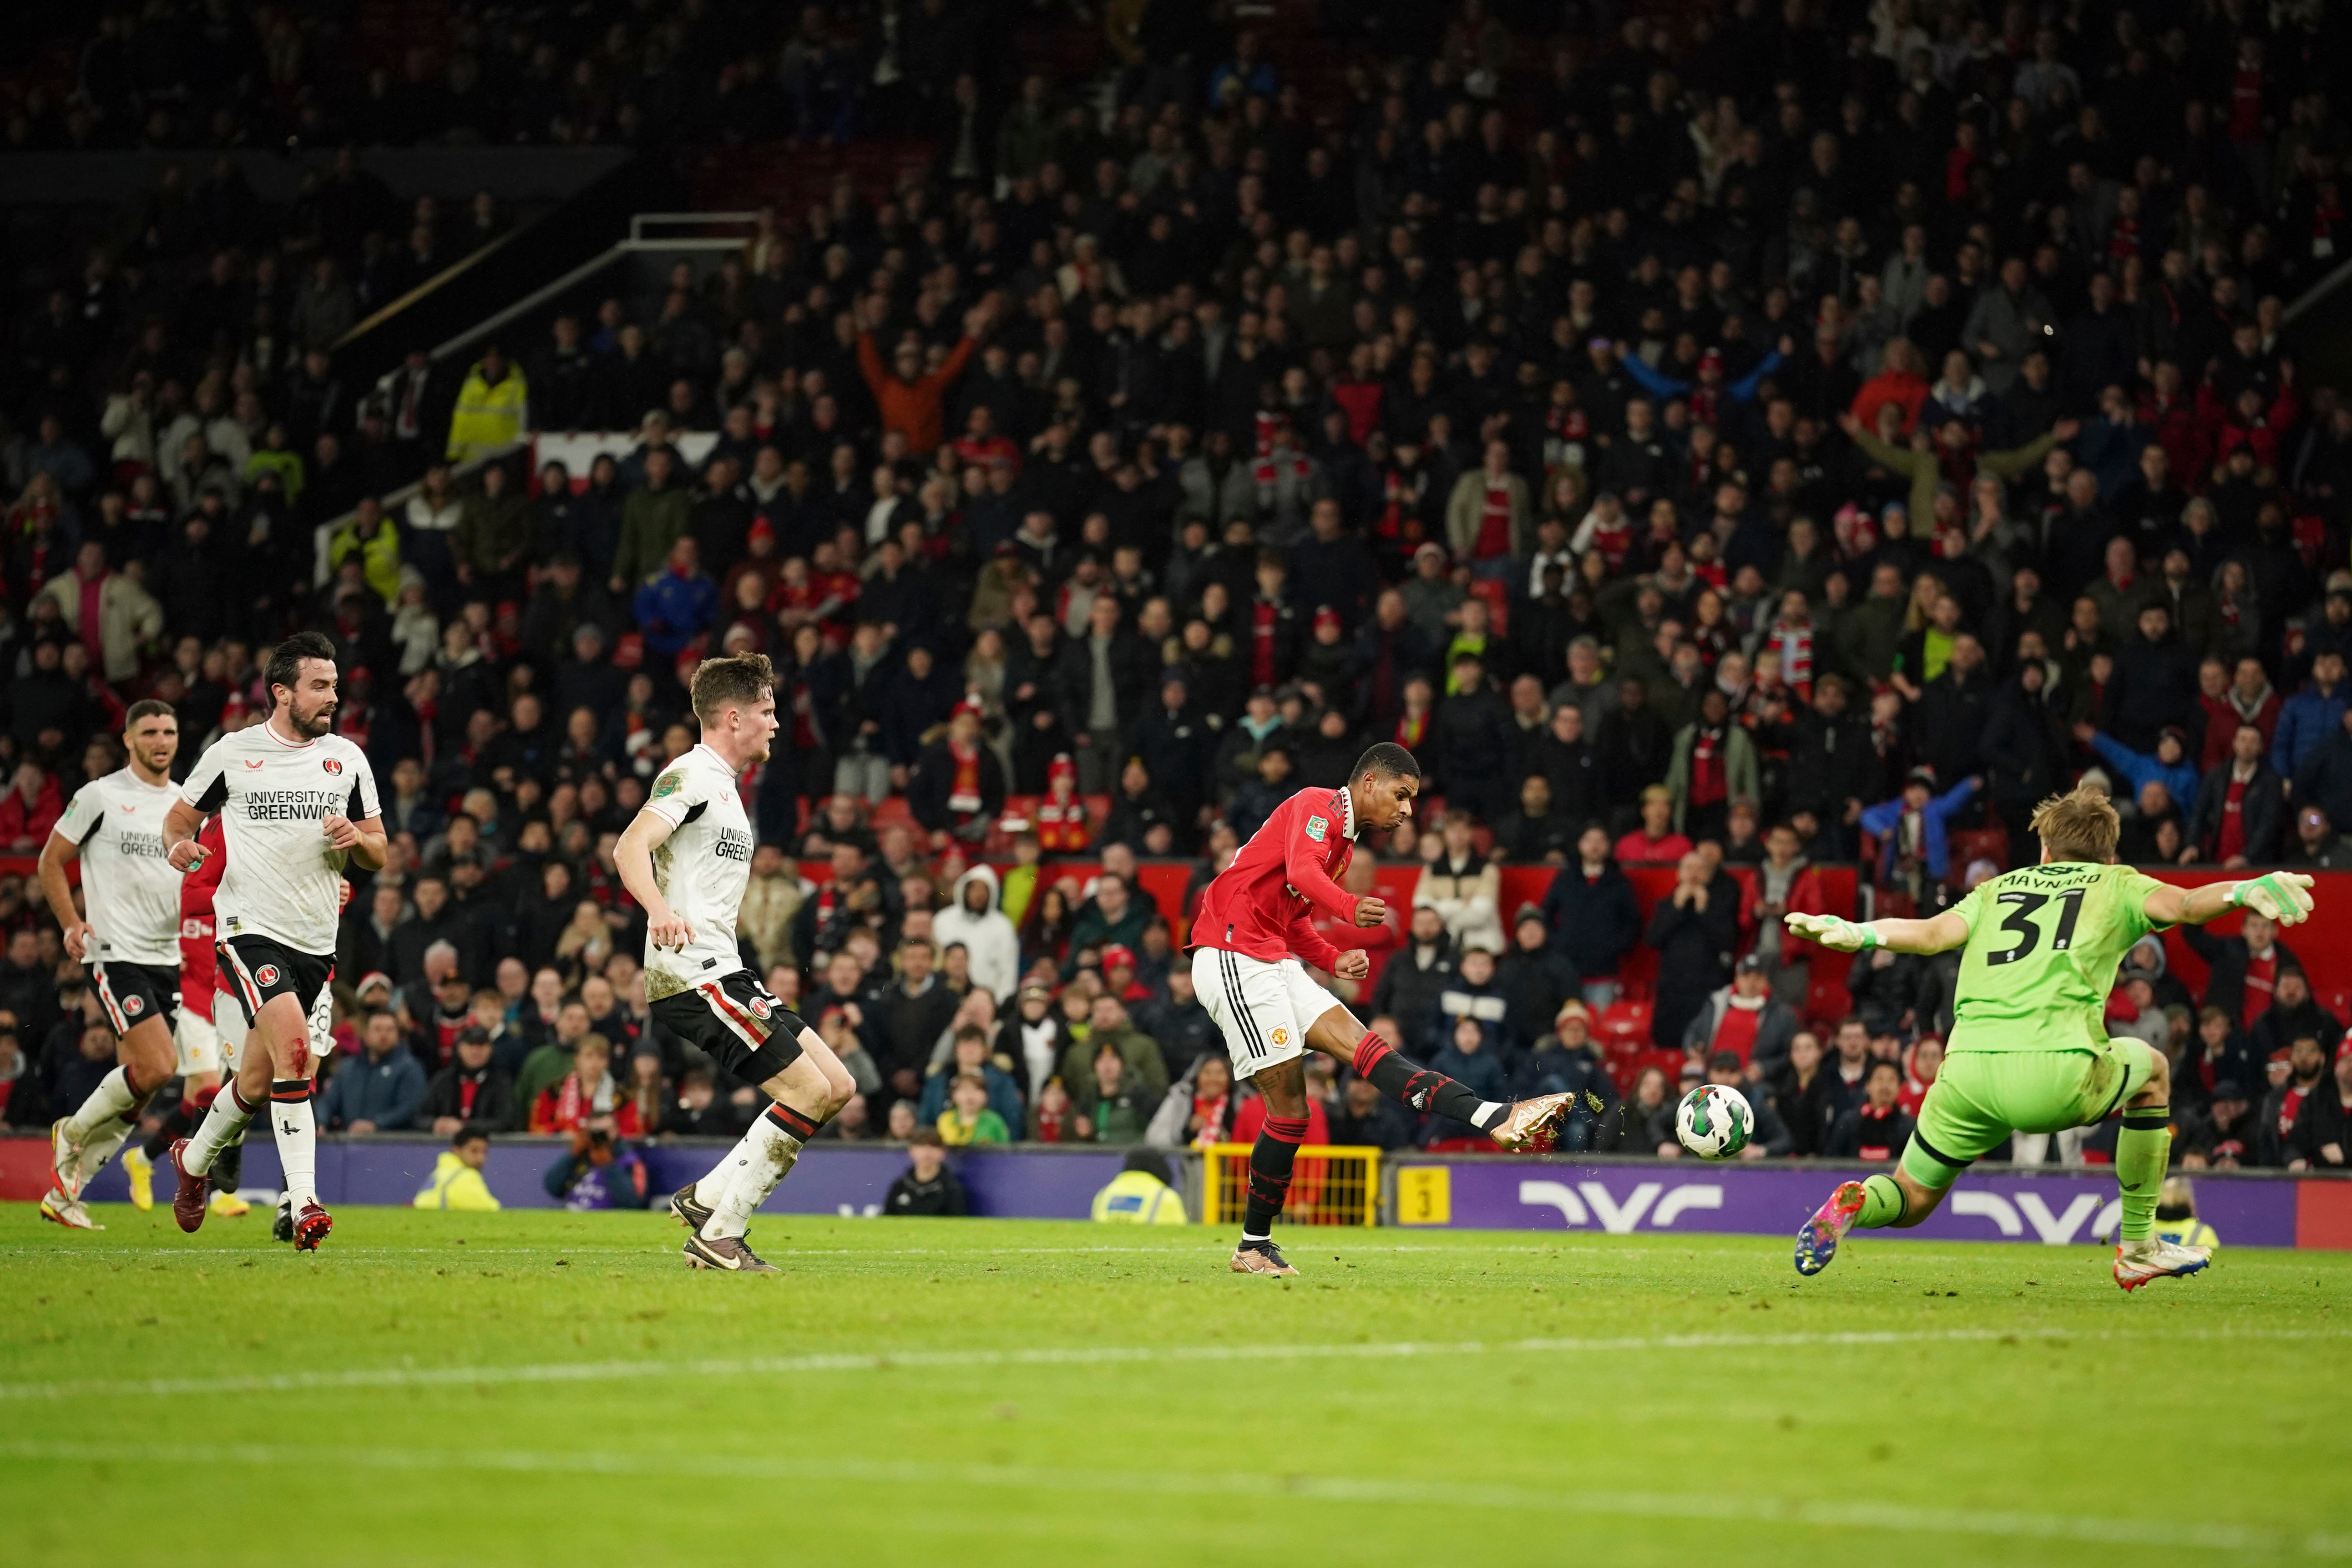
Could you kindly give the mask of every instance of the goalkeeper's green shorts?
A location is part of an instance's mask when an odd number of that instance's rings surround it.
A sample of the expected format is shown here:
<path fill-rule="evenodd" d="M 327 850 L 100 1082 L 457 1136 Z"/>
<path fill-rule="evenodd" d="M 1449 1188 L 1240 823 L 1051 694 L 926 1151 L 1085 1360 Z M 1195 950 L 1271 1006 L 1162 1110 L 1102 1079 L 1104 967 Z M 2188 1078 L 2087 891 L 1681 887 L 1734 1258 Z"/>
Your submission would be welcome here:
<path fill-rule="evenodd" d="M 1956 1031 L 1954 1045 L 1927 1095 L 1901 1163 L 1903 1171 L 1922 1186 L 1939 1191 L 1948 1188 L 1969 1163 L 1999 1146 L 2014 1132 L 2045 1133 L 2099 1122 L 2139 1092 L 2156 1071 L 2156 1052 L 2138 1039 L 2110 1039 L 2096 1047 L 2017 1050 L 1969 1050 Z"/>

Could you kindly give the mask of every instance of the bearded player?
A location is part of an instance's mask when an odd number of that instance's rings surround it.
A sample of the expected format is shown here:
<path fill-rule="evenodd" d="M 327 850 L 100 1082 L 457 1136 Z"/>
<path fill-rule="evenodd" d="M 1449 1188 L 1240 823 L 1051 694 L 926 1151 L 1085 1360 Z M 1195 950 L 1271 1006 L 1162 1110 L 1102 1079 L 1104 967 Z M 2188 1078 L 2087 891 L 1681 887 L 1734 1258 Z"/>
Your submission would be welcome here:
<path fill-rule="evenodd" d="M 310 1087 L 317 1064 L 309 1024 L 332 971 L 339 913 L 348 894 L 347 861 L 373 871 L 383 868 L 387 846 L 376 783 L 364 752 L 332 730 L 340 695 L 333 645 L 320 634 L 304 631 L 276 647 L 265 671 L 273 708 L 264 722 L 220 738 L 199 758 L 165 824 L 164 838 L 174 867 L 189 870 L 205 854 L 194 836 L 205 812 L 220 811 L 228 858 L 217 893 L 218 955 L 249 1032 L 236 1075 L 215 1100 L 194 1139 L 175 1142 L 171 1151 L 178 1180 L 173 1215 L 186 1232 L 202 1226 L 211 1163 L 263 1104 L 268 1104 L 298 1249 L 315 1250 L 332 1226 L 316 1191 L 316 1133 Z"/>
<path fill-rule="evenodd" d="M 173 1075 L 175 1063 L 173 1029 L 180 997 L 177 942 L 181 878 L 165 856 L 164 826 L 175 795 L 169 771 L 179 743 L 176 718 L 170 705 L 150 699 L 132 705 L 124 721 L 125 765 L 81 786 L 56 824 L 38 858 L 38 877 L 69 957 L 87 965 L 107 1021 L 117 1037 L 118 1066 L 103 1079 L 77 1110 L 52 1127 L 53 1184 L 38 1205 L 42 1217 L 70 1228 L 100 1228 L 79 1199 L 84 1185 L 112 1158 L 149 1100 Z M 87 917 L 75 904 L 66 868 L 79 860 Z"/>
<path fill-rule="evenodd" d="M 2116 810 L 2103 791 L 2087 785 L 2042 802 L 2031 823 L 2041 842 L 2041 862 L 1985 881 L 1960 902 L 1931 919 L 1853 922 L 1835 916 L 1788 914 L 1789 928 L 1838 951 L 1931 954 L 1963 949 L 1954 995 L 1954 1028 L 1896 1172 L 1842 1184 L 1797 1236 L 1797 1270 L 1811 1276 L 1828 1266 L 1848 1227 L 1910 1227 L 1927 1220 L 1969 1163 L 2019 1132 L 2048 1132 L 2096 1123 L 2123 1108 L 2114 1162 L 2122 1195 L 2114 1278 L 2127 1291 L 2158 1279 L 2189 1276 L 2209 1266 L 2210 1247 L 2176 1244 L 2155 1235 L 2155 1217 L 2170 1148 L 2168 1064 L 2162 1052 L 2137 1039 L 2109 1039 L 2103 1015 L 2121 960 L 2142 936 L 2183 923 L 2201 924 L 2240 910 L 2252 910 L 2289 926 L 2312 911 L 2312 877 L 2280 872 L 2183 890 L 2113 862 L 2120 830 Z"/>
<path fill-rule="evenodd" d="M 1351 1065 L 1359 1075 L 1411 1108 L 1467 1122 L 1509 1150 L 1547 1143 L 1575 1099 L 1558 1093 L 1512 1104 L 1484 1101 L 1464 1084 L 1401 1058 L 1306 972 L 1308 963 L 1341 980 L 1361 980 L 1370 971 L 1365 950 L 1339 951 L 1313 926 L 1316 912 L 1360 928 L 1379 928 L 1388 916 L 1381 899 L 1350 895 L 1339 887 L 1360 831 L 1392 828 L 1409 816 L 1421 783 L 1420 766 L 1404 747 L 1381 742 L 1363 753 L 1344 788 L 1303 790 L 1281 805 L 1203 892 L 1191 929 L 1195 991 L 1227 1042 L 1235 1075 L 1254 1081 L 1266 1100 L 1267 1118 L 1252 1151 L 1243 1236 L 1230 1263 L 1237 1274 L 1297 1275 L 1271 1238 L 1271 1226 L 1283 1205 L 1308 1123 L 1302 1053 L 1311 1047 Z"/>
<path fill-rule="evenodd" d="M 670 1210 L 691 1232 L 682 1250 L 692 1268 L 739 1272 L 778 1272 L 751 1251 L 747 1239 L 750 1216 L 788 1174 L 803 1145 L 855 1093 L 855 1080 L 821 1037 L 772 994 L 743 961 L 736 930 L 755 841 L 737 781 L 746 767 L 767 759 L 777 727 L 773 668 L 765 655 L 751 654 L 702 660 L 693 675 L 689 697 L 700 727 L 700 742 L 665 768 L 615 849 L 615 861 L 625 886 L 647 916 L 644 978 L 651 1017 L 708 1054 L 736 1077 L 761 1089 L 773 1101 L 713 1170 L 673 1196 Z"/>

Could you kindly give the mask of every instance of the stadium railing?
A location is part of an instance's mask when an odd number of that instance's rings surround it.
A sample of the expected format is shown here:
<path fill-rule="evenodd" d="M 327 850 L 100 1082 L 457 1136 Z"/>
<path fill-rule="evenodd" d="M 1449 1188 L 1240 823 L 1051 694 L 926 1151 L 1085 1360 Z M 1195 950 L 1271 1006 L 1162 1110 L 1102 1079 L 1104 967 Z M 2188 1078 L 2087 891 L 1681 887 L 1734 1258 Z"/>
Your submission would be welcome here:
<path fill-rule="evenodd" d="M 1282 1219 L 1291 1225 L 1370 1226 L 1378 1224 L 1381 1193 L 1381 1152 L 1374 1146 L 1301 1145 Z M 1252 1145 L 1244 1142 L 1212 1145 L 1202 1152 L 1201 1189 L 1191 1207 L 1206 1224 L 1239 1224 L 1247 1202 L 1247 1172 Z"/>

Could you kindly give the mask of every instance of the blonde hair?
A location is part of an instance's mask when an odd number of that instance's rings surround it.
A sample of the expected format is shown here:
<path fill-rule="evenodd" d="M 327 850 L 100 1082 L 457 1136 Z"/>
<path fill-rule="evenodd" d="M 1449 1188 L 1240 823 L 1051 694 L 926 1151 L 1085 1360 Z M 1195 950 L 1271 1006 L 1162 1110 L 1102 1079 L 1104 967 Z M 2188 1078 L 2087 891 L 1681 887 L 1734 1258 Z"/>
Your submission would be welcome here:
<path fill-rule="evenodd" d="M 2047 857 L 2057 861 L 2113 862 L 2120 833 L 2119 815 L 2105 793 L 2092 784 L 2079 784 L 2067 795 L 2046 797 L 2036 808 L 2030 822 L 2032 831 L 2041 838 Z"/>

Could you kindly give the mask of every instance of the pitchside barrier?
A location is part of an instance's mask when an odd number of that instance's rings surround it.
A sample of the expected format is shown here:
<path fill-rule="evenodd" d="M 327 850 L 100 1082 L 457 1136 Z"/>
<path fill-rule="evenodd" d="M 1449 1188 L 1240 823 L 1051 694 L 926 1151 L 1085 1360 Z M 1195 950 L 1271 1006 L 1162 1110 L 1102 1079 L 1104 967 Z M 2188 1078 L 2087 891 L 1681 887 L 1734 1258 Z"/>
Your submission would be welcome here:
<path fill-rule="evenodd" d="M 1302 1149 L 1298 1174 L 1311 1177 L 1309 1202 L 1296 1184 L 1286 1223 L 1644 1234 L 1790 1236 L 1842 1174 L 1885 1167 L 1832 1161 L 1702 1162 L 1656 1159 L 1445 1154 L 1318 1147 Z M 1024 1144 L 1011 1149 L 949 1152 L 976 1215 L 1086 1219 L 1094 1195 L 1138 1152 L 1160 1160 L 1196 1219 L 1211 1196 L 1213 1223 L 1238 1223 L 1247 1146 L 1225 1145 L 1202 1153 Z M 1962 1178 L 1940 1211 L 1916 1229 L 1884 1232 L 1888 1238 L 2085 1245 L 2112 1233 L 2118 1206 L 2111 1166 L 2068 1170 L 1979 1166 Z M 2224 1245 L 2352 1250 L 2352 1176 L 2202 1172 L 2191 1174 L 2200 1218 L 2214 1227 Z M 765 1206 L 770 1213 L 875 1215 L 908 1160 L 899 1146 L 815 1144 Z M 318 1183 L 327 1205 L 406 1205 L 425 1184 L 445 1142 L 416 1135 L 320 1139 Z M 552 1208 L 541 1179 L 566 1141 L 512 1136 L 494 1141 L 484 1177 L 503 1205 Z M 727 1143 L 698 1139 L 642 1148 L 654 1202 L 709 1169 Z M 34 1201 L 47 1184 L 47 1139 L 0 1139 L 0 1198 Z M 276 1149 L 265 1136 L 247 1142 L 245 1173 L 255 1195 L 273 1197 L 279 1179 Z M 121 1203 L 128 1191 L 118 1162 L 90 1184 L 95 1202 Z M 212 1221 L 260 1227 L 261 1221 Z"/>
<path fill-rule="evenodd" d="M 1305 1145 L 1297 1148 L 1292 1182 L 1281 1216 L 1284 1224 L 1367 1226 L 1381 1223 L 1380 1211 L 1384 1205 L 1381 1151 L 1374 1147 Z M 1226 1143 L 1211 1146 L 1199 1152 L 1200 1183 L 1187 1197 L 1187 1215 L 1214 1225 L 1238 1224 L 1243 1220 L 1248 1194 L 1247 1173 L 1252 1144 Z"/>

